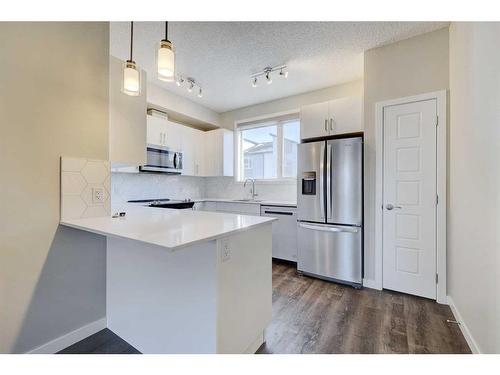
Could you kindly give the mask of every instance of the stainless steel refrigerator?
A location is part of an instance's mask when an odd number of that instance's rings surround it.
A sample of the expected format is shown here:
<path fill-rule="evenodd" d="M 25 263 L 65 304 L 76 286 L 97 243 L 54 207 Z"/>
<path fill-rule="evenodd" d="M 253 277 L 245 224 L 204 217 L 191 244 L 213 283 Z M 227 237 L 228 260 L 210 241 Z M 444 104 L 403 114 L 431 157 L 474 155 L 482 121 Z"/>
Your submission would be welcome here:
<path fill-rule="evenodd" d="M 298 147 L 298 185 L 297 189 L 298 223 L 298 270 L 303 273 L 325 279 L 345 283 L 358 287 L 362 286 L 363 267 L 363 137 L 354 137 L 302 143 Z"/>

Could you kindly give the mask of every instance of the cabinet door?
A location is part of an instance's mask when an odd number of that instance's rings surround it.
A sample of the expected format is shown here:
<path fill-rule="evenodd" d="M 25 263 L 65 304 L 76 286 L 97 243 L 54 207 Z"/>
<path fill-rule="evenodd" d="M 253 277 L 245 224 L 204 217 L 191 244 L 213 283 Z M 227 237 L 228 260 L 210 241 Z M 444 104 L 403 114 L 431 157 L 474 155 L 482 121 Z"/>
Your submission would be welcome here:
<path fill-rule="evenodd" d="M 341 134 L 358 132 L 363 131 L 362 112 L 362 101 L 361 97 L 348 97 L 335 100 L 329 102 L 329 116 L 332 121 L 329 124 L 329 129 L 331 134 Z"/>
<path fill-rule="evenodd" d="M 301 109 L 300 118 L 300 127 L 301 139 L 305 139 L 309 138 L 320 137 L 327 135 L 329 131 L 328 128 L 329 102 L 325 102 L 323 103 L 318 103 L 310 105 L 303 106 Z"/>
<path fill-rule="evenodd" d="M 205 167 L 205 132 L 201 131 L 195 130 L 193 137 L 193 141 L 194 153 L 193 151 L 194 159 L 194 176 L 206 176 Z"/>
<path fill-rule="evenodd" d="M 182 175 L 195 176 L 195 138 L 195 129 L 185 126 L 183 126 L 181 131 L 182 145 L 183 170 Z"/>
<path fill-rule="evenodd" d="M 147 117 L 147 143 L 160 146 L 163 146 L 164 140 L 166 134 L 167 128 L 167 119 L 157 116 L 149 115 Z"/>
<path fill-rule="evenodd" d="M 222 164 L 223 144 L 223 140 L 222 129 L 218 129 L 216 130 L 208 131 L 204 133 L 205 139 L 205 147 L 204 168 L 205 176 L 223 176 Z"/>
<path fill-rule="evenodd" d="M 182 135 L 184 126 L 167 120 L 167 124 L 165 142 L 164 146 L 174 151 L 182 151 Z"/>

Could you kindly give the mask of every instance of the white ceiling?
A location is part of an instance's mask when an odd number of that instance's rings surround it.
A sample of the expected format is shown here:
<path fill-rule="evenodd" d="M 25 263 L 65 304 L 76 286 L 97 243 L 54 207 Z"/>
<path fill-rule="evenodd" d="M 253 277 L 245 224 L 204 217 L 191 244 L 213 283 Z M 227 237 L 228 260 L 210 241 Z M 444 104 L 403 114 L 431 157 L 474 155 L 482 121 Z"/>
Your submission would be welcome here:
<path fill-rule="evenodd" d="M 164 36 L 164 22 L 134 22 L 134 59 L 148 74 L 148 81 L 218 112 L 226 111 L 322 88 L 362 78 L 363 72 L 363 51 L 447 26 L 445 22 L 173 22 L 169 23 L 169 37 L 176 49 L 176 69 L 178 74 L 195 78 L 203 88 L 204 97 L 200 98 L 175 84 L 158 81 L 154 72 L 156 45 Z M 130 22 L 111 22 L 110 53 L 124 61 L 129 56 Z M 250 85 L 250 75 L 267 67 L 281 64 L 288 65 L 289 79 L 274 79 L 271 85 L 261 83 L 256 89 Z"/>

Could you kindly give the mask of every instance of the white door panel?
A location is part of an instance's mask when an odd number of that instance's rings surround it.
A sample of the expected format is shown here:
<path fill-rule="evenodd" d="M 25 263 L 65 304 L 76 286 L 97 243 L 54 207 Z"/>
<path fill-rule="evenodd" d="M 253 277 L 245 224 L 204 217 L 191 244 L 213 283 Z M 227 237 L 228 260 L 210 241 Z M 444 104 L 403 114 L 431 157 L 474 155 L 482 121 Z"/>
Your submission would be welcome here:
<path fill-rule="evenodd" d="M 436 99 L 404 104 L 384 108 L 384 158 L 383 173 L 384 177 L 383 192 L 384 196 L 383 219 L 383 287 L 389 289 L 434 299 L 436 298 L 436 132 Z"/>

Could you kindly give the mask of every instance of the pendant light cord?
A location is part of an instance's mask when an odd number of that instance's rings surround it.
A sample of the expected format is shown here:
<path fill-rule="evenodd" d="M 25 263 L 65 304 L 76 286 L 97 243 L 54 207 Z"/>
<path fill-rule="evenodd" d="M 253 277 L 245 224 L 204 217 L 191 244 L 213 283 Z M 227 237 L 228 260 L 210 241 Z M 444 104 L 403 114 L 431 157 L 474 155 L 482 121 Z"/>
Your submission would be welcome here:
<path fill-rule="evenodd" d="M 165 40 L 168 40 L 168 21 L 166 21 L 165 24 Z"/>
<path fill-rule="evenodd" d="M 130 48 L 130 61 L 133 61 L 133 33 L 134 23 L 135 22 L 131 21 L 131 31 Z"/>

